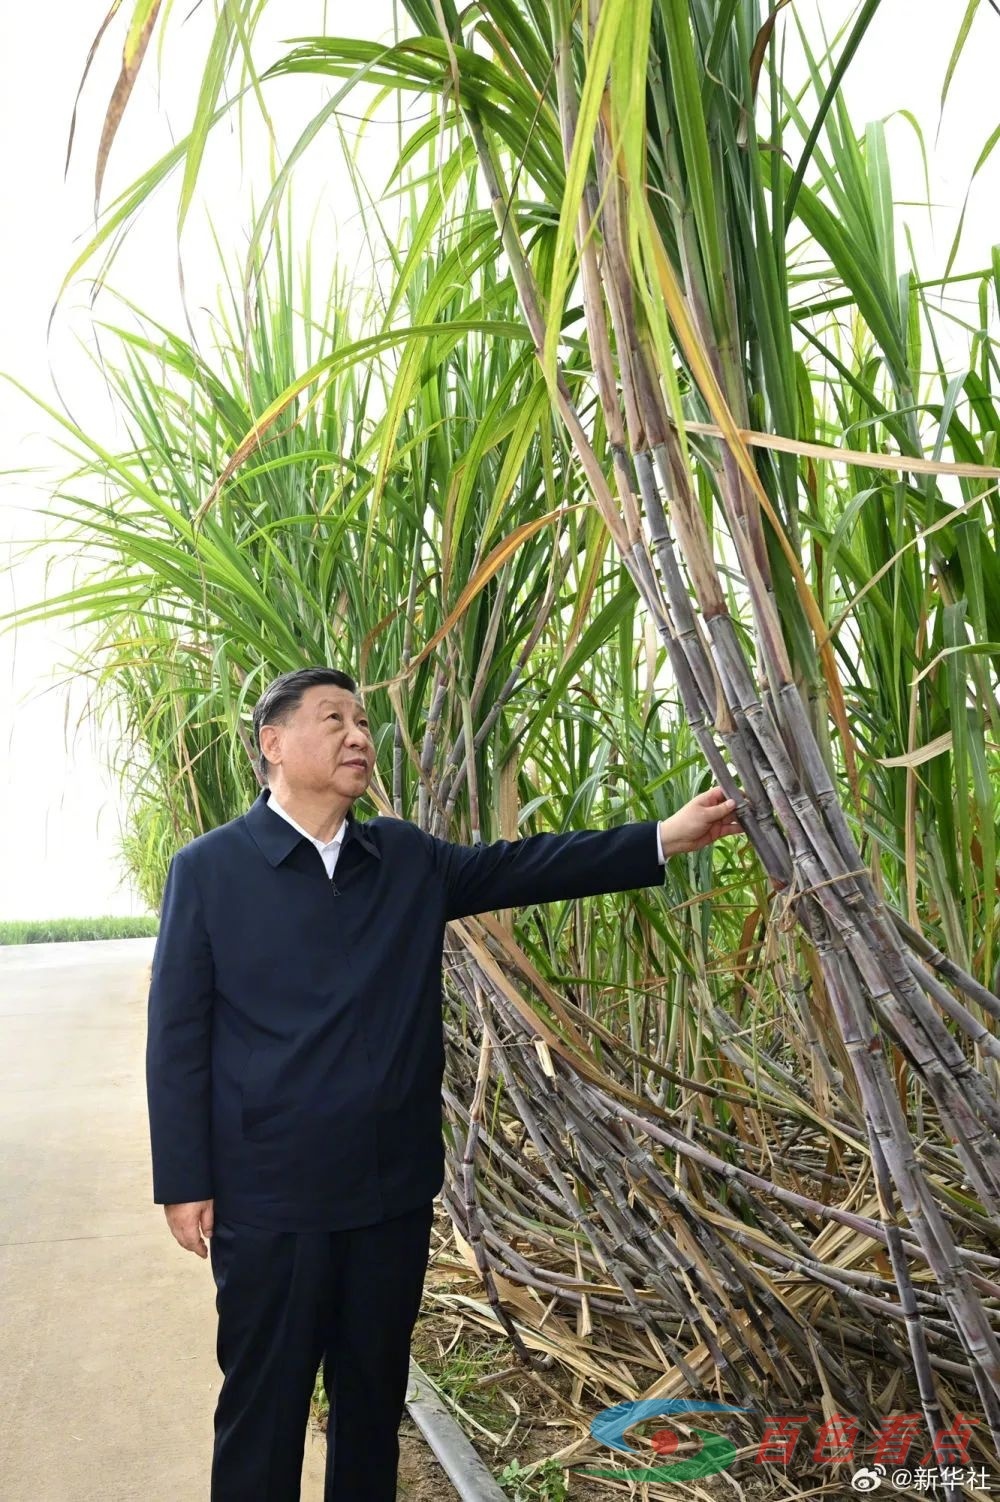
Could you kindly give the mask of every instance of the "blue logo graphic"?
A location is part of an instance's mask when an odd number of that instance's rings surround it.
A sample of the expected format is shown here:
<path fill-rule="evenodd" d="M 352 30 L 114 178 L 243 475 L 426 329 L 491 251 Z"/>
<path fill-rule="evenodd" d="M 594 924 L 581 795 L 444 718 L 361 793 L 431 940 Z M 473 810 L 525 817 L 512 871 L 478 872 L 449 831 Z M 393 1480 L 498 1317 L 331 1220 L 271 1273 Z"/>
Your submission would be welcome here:
<path fill-rule="evenodd" d="M 620 1403 L 599 1413 L 590 1424 L 591 1437 L 615 1451 L 632 1455 L 637 1453 L 623 1438 L 626 1429 L 648 1418 L 704 1412 L 748 1412 L 749 1408 L 711 1401 L 679 1399 L 675 1400 L 654 1398 Z M 690 1458 L 657 1466 L 622 1470 L 588 1467 L 580 1468 L 579 1474 L 642 1481 L 677 1481 L 699 1478 L 718 1473 L 732 1464 L 737 1452 L 737 1446 L 726 1437 L 696 1428 L 694 1432 L 702 1441 L 701 1451 Z"/>

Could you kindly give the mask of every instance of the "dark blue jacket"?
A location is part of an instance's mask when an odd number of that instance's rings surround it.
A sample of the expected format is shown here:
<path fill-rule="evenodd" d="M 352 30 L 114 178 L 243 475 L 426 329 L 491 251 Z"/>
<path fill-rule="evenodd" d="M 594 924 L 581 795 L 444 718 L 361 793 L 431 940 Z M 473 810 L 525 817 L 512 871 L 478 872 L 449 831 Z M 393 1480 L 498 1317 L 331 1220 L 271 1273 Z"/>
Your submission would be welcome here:
<path fill-rule="evenodd" d="M 654 820 L 602 832 L 547 833 L 471 847 L 434 838 L 407 821 L 386 816 L 362 822 L 350 813 L 332 883 L 317 848 L 268 806 L 265 788 L 246 814 L 189 842 L 172 860 L 164 893 L 149 994 L 146 1069 L 155 1204 L 214 1199 L 216 1216 L 274 1229 L 331 1230 L 377 1222 L 434 1198 L 443 1183 L 441 1088 L 443 1074 L 442 955 L 446 921 L 485 911 L 662 884 Z"/>

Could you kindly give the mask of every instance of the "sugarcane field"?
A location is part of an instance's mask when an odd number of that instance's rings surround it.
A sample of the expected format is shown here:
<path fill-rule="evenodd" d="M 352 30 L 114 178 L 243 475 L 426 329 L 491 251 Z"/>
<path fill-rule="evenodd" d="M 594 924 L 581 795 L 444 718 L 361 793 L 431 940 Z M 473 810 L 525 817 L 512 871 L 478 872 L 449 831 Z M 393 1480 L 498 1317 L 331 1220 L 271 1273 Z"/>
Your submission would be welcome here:
<path fill-rule="evenodd" d="M 981 1502 L 1000 1492 L 1000 549 L 1000 0 L 411 0 L 62 3 L 11 14 L 0 96 L 8 166 L 7 320 L 0 337 L 5 878 L 0 909 L 1 1502 L 802 1502 L 859 1495 Z"/>

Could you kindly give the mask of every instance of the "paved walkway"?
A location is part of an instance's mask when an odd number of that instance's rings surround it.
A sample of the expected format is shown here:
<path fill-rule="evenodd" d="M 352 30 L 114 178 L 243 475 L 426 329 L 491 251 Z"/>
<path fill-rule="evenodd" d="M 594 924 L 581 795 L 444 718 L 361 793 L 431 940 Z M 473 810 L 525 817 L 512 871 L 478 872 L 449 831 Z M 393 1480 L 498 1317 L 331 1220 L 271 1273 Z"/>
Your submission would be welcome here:
<path fill-rule="evenodd" d="M 207 1502 L 214 1406 L 222 1376 L 215 1361 L 215 1289 L 208 1261 L 183 1251 L 174 1241 L 151 1194 L 144 1074 L 146 995 L 153 939 L 0 947 L 0 1500 L 12 1502 Z M 301 1502 L 321 1499 L 325 1440 L 309 1434 Z"/>

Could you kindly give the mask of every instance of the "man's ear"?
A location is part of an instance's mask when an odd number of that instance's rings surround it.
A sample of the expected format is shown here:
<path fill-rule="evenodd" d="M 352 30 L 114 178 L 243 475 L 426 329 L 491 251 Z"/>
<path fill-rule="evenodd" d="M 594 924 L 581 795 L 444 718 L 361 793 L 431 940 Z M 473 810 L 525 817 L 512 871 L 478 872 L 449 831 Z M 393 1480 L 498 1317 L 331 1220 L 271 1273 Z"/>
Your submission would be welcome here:
<path fill-rule="evenodd" d="M 259 743 L 261 751 L 269 763 L 276 764 L 280 763 L 280 732 L 278 727 L 273 725 L 266 725 L 261 727 L 259 735 Z"/>

